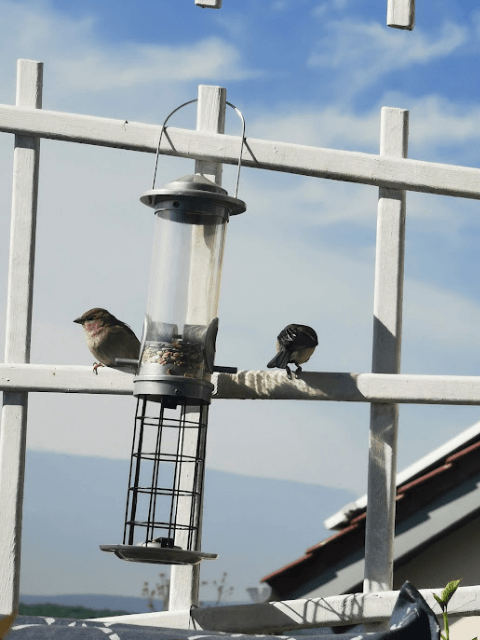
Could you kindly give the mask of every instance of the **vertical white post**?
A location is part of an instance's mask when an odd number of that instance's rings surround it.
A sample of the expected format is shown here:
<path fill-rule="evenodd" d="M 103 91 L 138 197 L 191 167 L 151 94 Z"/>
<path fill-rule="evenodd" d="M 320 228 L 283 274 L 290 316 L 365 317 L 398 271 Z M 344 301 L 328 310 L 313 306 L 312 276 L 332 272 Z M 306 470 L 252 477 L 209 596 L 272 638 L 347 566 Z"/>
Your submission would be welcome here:
<path fill-rule="evenodd" d="M 387 11 L 387 24 L 389 27 L 409 30 L 413 30 L 415 23 L 415 0 L 388 0 Z"/>
<path fill-rule="evenodd" d="M 173 565 L 171 569 L 169 600 L 168 606 L 169 610 L 188 610 L 192 605 L 198 605 L 199 593 L 200 564 L 195 565 Z M 207 433 L 205 427 L 200 430 L 197 450 L 197 436 L 196 429 L 188 428 L 185 431 L 182 453 L 194 459 L 198 451 L 205 450 Z M 191 492 L 193 488 L 198 488 L 194 481 L 196 472 L 202 474 L 201 484 L 203 484 L 205 468 L 197 469 L 190 463 L 185 463 L 180 466 L 179 490 Z M 192 505 L 192 498 L 187 495 L 178 497 L 177 512 L 177 522 L 188 523 Z M 203 498 L 202 494 L 196 513 L 198 527 L 193 546 L 194 550 L 201 550 L 202 522 Z M 188 531 L 179 530 L 175 536 L 175 545 L 185 549 L 188 541 Z M 200 415 L 200 409 L 193 406 L 187 409 L 186 419 L 195 423 L 199 423 Z M 202 415 L 203 422 L 208 421 L 208 407 L 204 407 Z"/>
<path fill-rule="evenodd" d="M 393 567 L 396 479 L 396 469 L 398 406 L 394 404 L 371 404 L 367 516 L 366 531 L 364 592 L 391 590 L 393 585 Z M 378 210 L 375 276 L 372 373 L 400 373 L 405 227 L 405 192 L 380 188 Z M 381 115 L 381 135 L 380 154 L 406 158 L 408 141 L 408 111 L 383 107 Z"/>
<path fill-rule="evenodd" d="M 195 5 L 199 6 L 203 8 L 211 8 L 220 9 L 222 6 L 222 0 L 195 0 Z"/>
<path fill-rule="evenodd" d="M 224 133 L 225 125 L 226 93 L 226 89 L 221 87 L 215 86 L 199 85 L 198 90 L 198 103 L 196 129 L 200 131 L 206 131 L 214 133 Z M 195 173 L 199 173 L 221 186 L 222 180 L 223 164 L 214 162 L 197 160 L 195 163 Z"/>
<path fill-rule="evenodd" d="M 10 363 L 29 363 L 30 353 L 37 199 L 40 138 L 16 136 L 14 153 L 12 213 L 8 283 L 5 362 Z M 28 393 L 4 393 L 0 434 L 0 510 L 1 516 L 0 539 L 0 617 L 5 617 L 18 612 L 22 513 Z M 16 106 L 41 108 L 43 63 L 27 60 L 19 60 L 17 66 L 17 83 Z"/>
<path fill-rule="evenodd" d="M 224 133 L 225 117 L 226 89 L 220 87 L 200 85 L 198 95 L 197 130 L 201 130 L 219 133 Z M 169 610 L 181 610 L 190 609 L 193 603 L 198 605 L 200 564 L 183 566 L 171 566 Z M 195 173 L 199 173 L 220 185 L 222 178 L 222 165 L 218 163 L 205 161 L 195 161 Z M 191 430 L 187 429 L 184 446 L 184 452 L 187 453 L 190 445 L 193 454 L 196 447 L 196 434 L 192 438 Z M 199 529 L 196 541 L 196 549 L 201 550 L 201 531 L 202 513 L 199 512 Z M 191 408 L 189 412 L 192 421 L 199 421 L 199 409 Z M 203 231 L 195 241 L 202 242 L 209 241 L 203 235 Z M 208 408 L 204 414 L 206 420 L 208 420 Z M 188 477 L 184 477 L 183 481 L 188 481 Z M 183 484 L 182 488 L 186 488 Z"/>

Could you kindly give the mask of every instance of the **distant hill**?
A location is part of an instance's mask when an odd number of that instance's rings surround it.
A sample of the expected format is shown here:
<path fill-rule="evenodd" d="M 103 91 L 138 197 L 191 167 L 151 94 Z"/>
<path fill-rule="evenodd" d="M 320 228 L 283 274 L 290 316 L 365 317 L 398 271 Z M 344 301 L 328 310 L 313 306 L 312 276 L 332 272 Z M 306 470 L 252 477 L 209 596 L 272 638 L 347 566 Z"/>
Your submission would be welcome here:
<path fill-rule="evenodd" d="M 68 595 L 21 595 L 20 615 L 50 615 L 54 617 L 67 617 L 90 618 L 135 613 L 150 613 L 144 598 L 136 597 L 90 594 L 72 594 Z M 67 609 L 80 609 L 77 615 L 56 613 L 52 610 L 50 614 L 34 612 L 33 607 L 51 607 L 49 606 Z M 205 601 L 201 606 L 214 606 L 214 601 Z M 155 600 L 155 611 L 161 610 L 160 602 Z M 230 600 L 223 604 L 240 604 L 235 600 Z M 83 614 L 88 611 L 88 615 Z"/>
<path fill-rule="evenodd" d="M 69 594 L 67 595 L 22 595 L 20 599 L 25 606 L 33 606 L 47 604 L 51 604 L 66 607 L 82 607 L 89 610 L 99 610 L 122 611 L 128 613 L 145 613 L 149 612 L 145 599 L 140 597 L 116 596 L 92 594 Z M 22 613 L 22 615 L 38 615 L 31 613 Z"/>
<path fill-rule="evenodd" d="M 129 612 L 122 610 L 98 609 L 92 609 L 81 606 L 71 606 L 48 603 L 28 604 L 20 603 L 19 610 L 19 615 L 24 616 L 35 616 L 61 618 L 86 619 L 115 616 L 128 614 Z"/>
<path fill-rule="evenodd" d="M 147 611 L 145 599 L 140 598 L 144 581 L 154 586 L 160 573 L 168 574 L 169 567 L 124 562 L 99 550 L 99 544 L 122 543 L 129 461 L 67 455 L 29 450 L 27 454 L 22 550 L 21 600 L 27 604 L 34 598 L 50 595 L 50 602 L 100 609 Z M 287 481 L 248 477 L 207 469 L 202 550 L 219 553 L 219 560 L 202 562 L 202 581 L 208 582 L 200 596 L 205 600 L 215 600 L 215 592 L 212 582 L 227 572 L 227 582 L 234 587 L 230 602 L 250 601 L 245 588 L 256 586 L 262 577 L 303 554 L 305 549 L 332 534 L 323 527 L 323 520 L 356 496 L 344 490 Z M 94 594 L 90 595 L 55 595 L 50 594 Z"/>

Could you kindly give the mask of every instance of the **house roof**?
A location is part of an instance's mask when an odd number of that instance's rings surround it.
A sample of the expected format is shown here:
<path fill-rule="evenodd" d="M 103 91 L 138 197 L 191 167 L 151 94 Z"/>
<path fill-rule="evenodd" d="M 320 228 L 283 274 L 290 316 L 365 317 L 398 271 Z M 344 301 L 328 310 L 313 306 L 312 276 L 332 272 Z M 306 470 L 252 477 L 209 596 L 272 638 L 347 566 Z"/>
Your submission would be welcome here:
<path fill-rule="evenodd" d="M 427 456 L 397 476 L 397 490 L 395 566 L 399 566 L 427 545 L 480 514 L 480 422 Z M 343 508 L 342 530 L 306 550 L 306 554 L 260 580 L 270 585 L 274 597 L 281 599 L 297 598 L 309 594 L 313 596 L 327 595 L 322 590 L 327 584 L 330 591 L 341 593 L 360 591 L 363 578 L 366 509 L 358 500 L 354 509 Z"/>

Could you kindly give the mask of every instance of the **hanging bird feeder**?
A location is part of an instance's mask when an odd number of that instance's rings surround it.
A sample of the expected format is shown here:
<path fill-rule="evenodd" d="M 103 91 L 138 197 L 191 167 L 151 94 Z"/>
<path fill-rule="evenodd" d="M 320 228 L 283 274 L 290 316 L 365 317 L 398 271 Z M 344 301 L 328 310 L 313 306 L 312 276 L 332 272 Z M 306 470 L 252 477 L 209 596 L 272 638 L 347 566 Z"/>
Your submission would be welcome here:
<path fill-rule="evenodd" d="M 218 309 L 222 266 L 227 224 L 230 216 L 245 212 L 246 203 L 236 198 L 245 128 L 242 115 L 243 128 L 235 197 L 229 196 L 226 190 L 200 174 L 188 175 L 155 190 L 155 179 L 161 139 L 167 120 L 179 107 L 164 122 L 159 142 L 152 189 L 139 199 L 156 212 L 150 280 L 138 371 L 134 381 L 134 394 L 138 399 L 130 467 L 123 545 L 101 545 L 102 550 L 111 551 L 124 560 L 166 564 L 195 564 L 204 559 L 215 559 L 218 555 L 198 550 L 201 526 L 208 407 L 213 389 L 210 379 L 214 369 L 215 349 L 218 326 Z"/>

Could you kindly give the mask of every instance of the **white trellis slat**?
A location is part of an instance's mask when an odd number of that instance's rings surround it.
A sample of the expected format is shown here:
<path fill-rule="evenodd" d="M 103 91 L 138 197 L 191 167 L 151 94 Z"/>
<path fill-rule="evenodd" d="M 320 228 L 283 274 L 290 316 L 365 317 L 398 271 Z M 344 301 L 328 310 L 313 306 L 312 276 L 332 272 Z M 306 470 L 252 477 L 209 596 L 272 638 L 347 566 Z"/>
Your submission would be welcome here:
<path fill-rule="evenodd" d="M 480 169 L 356 152 L 330 149 L 248 138 L 242 157 L 242 164 L 248 167 L 364 184 L 394 189 L 407 190 L 466 198 L 480 199 Z M 81 115 L 0 105 L 0 131 L 137 151 L 156 153 L 161 126 Z M 168 134 L 162 138 L 161 154 L 195 159 L 215 161 L 227 164 L 238 164 L 239 137 L 168 127 Z"/>
<path fill-rule="evenodd" d="M 387 7 L 387 25 L 390 27 L 401 29 L 413 30 L 415 23 L 415 0 L 388 0 Z"/>
<path fill-rule="evenodd" d="M 7 301 L 5 362 L 28 363 L 30 356 L 31 326 L 33 292 L 35 237 L 40 139 L 16 135 L 14 152 L 13 171 L 12 213 Z M 8 616 L 19 610 L 20 551 L 28 400 L 27 391 L 16 392 L 4 392 L 0 436 L 0 510 L 1 516 L 0 539 L 0 566 L 3 574 L 0 583 L 0 616 Z M 41 109 L 42 87 L 43 64 L 27 60 L 19 60 L 17 66 L 17 88 L 16 101 L 18 105 Z"/>
<path fill-rule="evenodd" d="M 189 609 L 192 605 L 198 605 L 199 597 L 200 565 L 171 566 L 169 611 Z M 197 130 L 202 130 L 223 133 L 225 124 L 226 92 L 224 88 L 213 86 L 200 85 L 198 91 L 197 116 Z M 222 177 L 222 165 L 208 161 L 195 161 L 195 173 L 201 173 L 207 178 L 221 185 Z M 184 440 L 184 454 L 195 457 L 197 446 L 197 435 L 193 429 L 187 429 Z M 188 470 L 182 469 L 182 474 L 180 480 L 180 488 L 191 492 L 194 487 L 194 469 L 188 464 Z M 191 503 L 191 497 L 180 497 L 178 501 L 178 517 L 180 522 L 188 522 Z M 196 298 L 200 296 L 199 304 L 203 305 L 204 291 L 188 290 L 189 301 L 188 308 L 193 309 L 196 305 Z M 199 529 L 195 538 L 194 546 L 195 550 L 201 550 L 202 531 L 201 531 L 203 500 L 203 495 L 200 502 Z M 191 232 L 194 234 L 193 242 L 203 243 L 207 241 L 205 235 L 208 231 L 201 226 Z M 182 548 L 186 547 L 187 537 L 185 532 L 178 532 L 174 543 Z M 198 423 L 200 416 L 199 409 L 191 407 L 189 411 L 188 419 Z M 191 261 L 191 270 L 204 268 L 208 265 L 201 265 Z M 206 438 L 206 431 L 202 430 L 201 437 Z M 190 278 L 191 282 L 195 283 L 197 278 Z M 194 257 L 199 252 L 193 252 Z M 203 475 L 205 470 L 201 469 Z"/>
<path fill-rule="evenodd" d="M 340 626 L 348 624 L 357 624 L 366 621 L 370 623 L 389 619 L 398 596 L 398 590 L 389 592 L 362 594 L 350 594 L 320 598 L 304 599 L 256 604 L 202 608 L 175 612 L 153 613 L 96 619 L 103 621 L 181 629 L 203 629 L 213 631 L 227 631 L 231 633 L 256 633 L 279 634 L 284 632 L 326 626 Z M 478 615 L 480 607 L 480 586 L 458 588 L 449 605 L 449 618 L 471 615 Z M 435 600 L 433 594 L 440 596 L 443 589 L 420 590 L 420 592 L 437 616 L 441 615 L 440 607 Z"/>
<path fill-rule="evenodd" d="M 480 405 L 480 377 L 439 375 L 350 373 L 337 372 L 303 373 L 301 379 L 289 381 L 284 372 L 256 371 L 241 371 L 236 374 L 214 374 L 211 379 L 215 387 L 213 399 L 274 400 L 299 400 L 322 401 L 427 404 L 466 405 Z M 20 391 L 128 395 L 133 394 L 133 374 L 104 368 L 98 370 L 98 375 L 93 374 L 92 367 L 65 365 L 44 365 L 0 364 L 0 391 L 16 392 Z"/>
<path fill-rule="evenodd" d="M 195 5 L 199 6 L 203 8 L 211 8 L 220 9 L 222 6 L 222 0 L 195 0 Z"/>
<path fill-rule="evenodd" d="M 370 427 L 367 512 L 365 552 L 364 592 L 392 590 L 393 585 L 393 570 L 397 443 L 398 423 L 398 405 L 372 403 L 370 413 Z M 398 374 L 400 369 L 403 290 L 406 196 L 404 191 L 394 191 L 381 188 L 379 192 L 375 271 L 372 373 Z M 381 128 L 380 153 L 384 155 L 406 157 L 408 145 L 408 112 L 400 109 L 383 108 L 381 114 Z"/>

